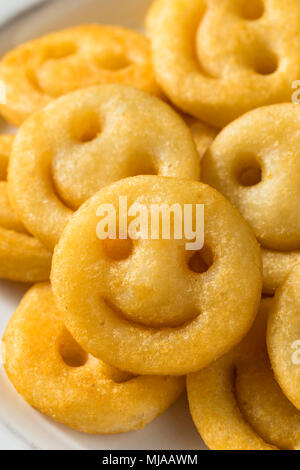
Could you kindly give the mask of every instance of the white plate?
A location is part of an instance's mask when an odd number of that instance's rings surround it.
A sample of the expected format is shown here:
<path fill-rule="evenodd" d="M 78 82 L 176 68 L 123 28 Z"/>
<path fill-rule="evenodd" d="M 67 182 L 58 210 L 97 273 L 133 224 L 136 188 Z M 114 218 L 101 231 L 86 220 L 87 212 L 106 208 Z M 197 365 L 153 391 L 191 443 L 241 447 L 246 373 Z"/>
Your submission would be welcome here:
<path fill-rule="evenodd" d="M 141 431 L 112 436 L 89 436 L 69 429 L 56 423 L 29 407 L 15 391 L 9 382 L 1 364 L 0 369 L 0 444 L 2 430 L 6 429 L 7 435 L 12 437 L 8 448 L 71 449 L 182 449 L 206 449 L 203 444 L 192 422 L 185 397 L 181 399 L 163 415 Z M 37 0 L 28 0 L 35 4 L 27 10 L 19 12 L 5 23 L 0 19 L 0 55 L 12 47 L 27 40 L 45 33 L 69 26 L 82 23 L 95 22 L 111 24 L 118 24 L 141 30 L 143 26 L 143 18 L 151 0 L 62 0 L 42 1 L 36 6 Z M 26 290 L 24 286 L 2 281 L 0 281 L 0 331 L 1 337 L 7 322 Z M 1 133 L 8 129 L 1 122 Z"/>

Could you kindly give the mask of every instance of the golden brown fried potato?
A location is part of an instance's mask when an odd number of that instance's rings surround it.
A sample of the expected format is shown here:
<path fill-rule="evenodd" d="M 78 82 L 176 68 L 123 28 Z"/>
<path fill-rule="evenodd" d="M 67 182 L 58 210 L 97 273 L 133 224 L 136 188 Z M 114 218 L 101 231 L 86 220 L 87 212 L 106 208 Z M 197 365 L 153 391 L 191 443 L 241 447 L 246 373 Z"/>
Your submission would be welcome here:
<path fill-rule="evenodd" d="M 138 176 L 120 181 L 102 189 L 79 209 L 68 224 L 56 249 L 53 261 L 51 278 L 55 297 L 67 327 L 81 345 L 95 356 L 119 368 L 124 368 L 132 373 L 180 375 L 196 370 L 207 365 L 239 342 L 249 329 L 255 317 L 260 300 L 262 281 L 260 249 L 251 230 L 239 214 L 224 197 L 213 189 L 199 182 L 154 176 Z M 186 250 L 187 239 L 162 239 L 161 232 L 158 239 L 133 239 L 99 240 L 95 233 L 100 219 L 96 214 L 98 208 L 105 204 L 112 204 L 119 218 L 118 208 L 120 195 L 127 197 L 128 209 L 136 202 L 140 202 L 150 210 L 152 204 L 179 204 L 182 209 L 185 204 L 205 204 L 205 244 L 203 250 Z M 192 217 L 195 223 L 195 209 Z"/>
<path fill-rule="evenodd" d="M 41 243 L 31 236 L 28 233 L 14 211 L 12 209 L 9 201 L 6 178 L 7 168 L 12 146 L 14 140 L 14 136 L 2 135 L 0 138 L 0 240 L 0 278 L 16 281 L 25 282 L 35 282 L 49 279 L 51 260 L 51 254 Z"/>
<path fill-rule="evenodd" d="M 268 349 L 273 369 L 276 377 L 282 389 L 291 402 L 300 410 L 300 324 L 299 320 L 300 310 L 300 265 L 297 265 L 276 293 L 268 324 Z"/>
<path fill-rule="evenodd" d="M 266 339 L 267 317 L 272 304 L 272 299 L 263 299 L 257 320 L 250 332 L 240 345 L 228 354 L 207 368 L 195 374 L 190 374 L 187 379 L 188 397 L 193 420 L 201 436 L 209 447 L 216 450 L 243 450 L 300 449 L 300 413 L 289 401 L 282 392 L 273 375 L 267 352 Z"/>
<path fill-rule="evenodd" d="M 241 213 L 253 228 L 260 243 L 265 249 L 288 251 L 300 250 L 300 218 L 295 216 L 299 210 L 300 202 L 300 187 L 299 183 L 300 167 L 299 149 L 300 143 L 300 113 L 297 105 L 287 103 L 260 108 L 250 112 L 241 117 L 223 129 L 214 141 L 202 161 L 202 180 L 211 185 L 221 192 L 239 209 Z"/>
<path fill-rule="evenodd" d="M 13 124 L 19 126 L 30 115 L 43 107 L 55 98 L 81 88 L 100 84 L 117 83 L 135 87 L 154 94 L 159 94 L 159 89 L 155 82 L 151 61 L 149 45 L 147 39 L 137 32 L 120 27 L 95 25 L 84 25 L 53 33 L 26 43 L 9 52 L 0 62 L 0 79 L 6 83 L 6 103 L 0 105 L 0 109 L 5 118 Z"/>
<path fill-rule="evenodd" d="M 55 306 L 50 285 L 45 283 L 36 285 L 28 291 L 6 328 L 3 340 L 5 355 L 5 369 L 9 378 L 17 390 L 29 404 L 58 421 L 80 431 L 91 433 L 117 433 L 140 429 L 166 410 L 182 393 L 184 386 L 184 378 L 166 377 L 150 377 L 142 376 L 134 377 L 127 373 L 119 371 L 88 355 L 76 342 L 64 326 Z"/>
<path fill-rule="evenodd" d="M 139 90 L 117 85 L 105 85 L 97 87 L 93 87 L 62 97 L 28 119 L 18 131 L 9 169 L 9 183 L 11 202 L 26 227 L 50 249 L 54 248 L 59 239 L 63 229 L 73 213 L 80 205 L 102 187 L 125 177 L 141 174 L 157 174 L 166 176 L 199 179 L 200 166 L 199 159 L 191 133 L 180 117 L 165 103 Z"/>
<path fill-rule="evenodd" d="M 298 0 L 291 0 L 287 3 L 280 0 L 274 0 L 265 6 L 263 0 L 156 0 L 150 10 L 147 20 L 147 27 L 152 44 L 153 64 L 157 80 L 165 93 L 176 106 L 187 113 L 216 127 L 222 127 L 249 110 L 273 103 L 290 102 L 291 98 L 293 81 L 298 80 L 300 75 L 300 5 Z"/>
<path fill-rule="evenodd" d="M 260 108 L 250 112 L 241 117 L 221 131 L 212 144 L 202 160 L 202 180 L 223 193 L 239 210 L 252 227 L 262 247 L 262 252 L 264 268 L 264 293 L 273 293 L 289 272 L 291 268 L 300 261 L 300 220 L 298 216 L 300 204 L 300 188 L 299 184 L 300 166 L 299 150 L 300 142 L 299 126 L 300 122 L 300 115 L 297 105 L 287 103 Z"/>

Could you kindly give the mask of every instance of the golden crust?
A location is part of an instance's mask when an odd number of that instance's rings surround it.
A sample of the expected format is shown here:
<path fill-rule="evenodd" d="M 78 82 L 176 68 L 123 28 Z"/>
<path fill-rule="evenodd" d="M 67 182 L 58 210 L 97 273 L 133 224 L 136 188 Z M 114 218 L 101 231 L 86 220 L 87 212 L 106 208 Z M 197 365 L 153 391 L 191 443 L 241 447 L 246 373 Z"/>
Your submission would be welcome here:
<path fill-rule="evenodd" d="M 16 281 L 25 282 L 34 282 L 47 280 L 49 278 L 52 255 L 41 243 L 31 236 L 27 232 L 20 220 L 12 209 L 9 201 L 6 177 L 8 163 L 14 139 L 13 136 L 4 135 L 0 137 L 0 179 L 5 181 L 0 181 L 0 278 Z"/>
<path fill-rule="evenodd" d="M 211 188 L 198 182 L 154 176 L 139 176 L 126 179 L 104 188 L 82 206 L 69 222 L 55 251 L 51 277 L 55 297 L 67 327 L 81 345 L 95 355 L 119 368 L 124 368 L 133 373 L 181 375 L 204 367 L 238 343 L 251 326 L 259 304 L 262 284 L 261 260 L 259 247 L 252 232 L 238 213 L 224 197 Z M 114 204 L 117 208 L 120 195 L 127 196 L 128 207 L 137 200 L 148 207 L 151 203 L 205 204 L 205 242 L 212 253 L 212 266 L 205 272 L 200 274 L 189 269 L 189 260 L 194 253 L 186 251 L 185 240 L 141 240 L 133 242 L 133 252 L 117 263 L 107 251 L 105 244 L 96 237 L 96 229 L 99 218 L 95 215 L 100 204 Z M 116 250 L 122 244 L 115 243 Z"/>
<path fill-rule="evenodd" d="M 32 233 L 51 250 L 58 241 L 62 231 L 72 214 L 80 205 L 102 187 L 125 177 L 140 174 L 157 174 L 167 176 L 198 179 L 200 170 L 199 159 L 191 133 L 180 117 L 167 105 L 158 99 L 138 90 L 118 85 L 105 85 L 80 90 L 54 101 L 41 111 L 28 118 L 18 132 L 11 158 L 8 177 L 10 196 L 13 206 L 27 228 Z"/>
<path fill-rule="evenodd" d="M 278 382 L 286 395 L 298 410 L 300 410 L 300 369 L 299 365 L 300 331 L 299 322 L 300 300 L 300 265 L 297 265 L 292 271 L 279 289 L 277 290 L 270 314 L 268 325 L 268 336 L 267 334 L 268 349 L 273 369 Z"/>
<path fill-rule="evenodd" d="M 280 0 L 276 0 L 264 7 L 260 0 L 251 0 L 253 11 L 244 10 L 247 2 L 243 0 L 230 1 L 224 0 L 156 0 L 150 10 L 147 19 L 147 28 L 152 44 L 153 64 L 157 80 L 166 94 L 177 107 L 199 119 L 217 127 L 222 127 L 249 110 L 270 104 L 290 101 L 293 81 L 298 80 L 300 75 L 300 34 L 299 30 L 300 14 L 300 5 L 298 0 L 289 0 L 288 5 Z"/>
<path fill-rule="evenodd" d="M 252 227 L 263 248 L 278 251 L 296 251 L 300 249 L 300 218 L 295 215 L 299 212 L 300 200 L 300 188 L 299 184 L 300 164 L 299 152 L 300 138 L 299 130 L 300 120 L 299 109 L 297 105 L 287 103 L 265 107 L 251 111 L 230 124 L 220 133 L 211 146 L 202 161 L 202 180 L 223 193 L 238 209 Z"/>
<path fill-rule="evenodd" d="M 149 44 L 144 36 L 134 31 L 120 27 L 95 25 L 79 26 L 53 33 L 26 43 L 9 52 L 0 62 L 0 79 L 6 83 L 6 103 L 0 106 L 1 112 L 6 119 L 13 124 L 19 126 L 28 116 L 42 108 L 55 98 L 81 88 L 96 85 L 114 83 L 122 84 L 135 87 L 154 94 L 159 94 L 159 89 L 155 82 L 151 61 Z"/>
<path fill-rule="evenodd" d="M 300 413 L 289 401 L 282 392 L 273 375 L 267 352 L 266 341 L 266 333 L 268 313 L 272 305 L 272 299 L 264 299 L 258 316 L 250 332 L 240 345 L 228 354 L 207 368 L 195 374 L 189 375 L 187 379 L 188 395 L 191 413 L 195 424 L 201 436 L 210 448 L 216 450 L 294 450 L 299 449 L 300 439 Z"/>
<path fill-rule="evenodd" d="M 5 369 L 9 378 L 17 390 L 29 404 L 58 421 L 80 431 L 91 433 L 117 433 L 141 429 L 169 407 L 182 393 L 184 386 L 184 378 L 133 376 L 117 370 L 90 356 L 81 349 L 65 328 L 55 307 L 50 285 L 45 283 L 33 286 L 27 293 L 7 326 L 3 339 L 5 355 Z"/>

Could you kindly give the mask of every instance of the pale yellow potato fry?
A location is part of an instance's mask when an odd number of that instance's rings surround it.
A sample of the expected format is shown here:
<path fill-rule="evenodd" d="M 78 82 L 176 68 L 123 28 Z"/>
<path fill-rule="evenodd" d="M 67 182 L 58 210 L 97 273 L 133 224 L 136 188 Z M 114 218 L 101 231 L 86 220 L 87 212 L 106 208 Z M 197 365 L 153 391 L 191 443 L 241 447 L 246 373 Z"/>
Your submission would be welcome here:
<path fill-rule="evenodd" d="M 219 357 L 239 342 L 249 329 L 255 317 L 260 300 L 262 284 L 262 273 L 260 249 L 253 233 L 235 208 L 218 192 L 206 185 L 195 181 L 155 176 L 138 176 L 120 181 L 102 189 L 77 211 L 67 226 L 56 248 L 53 260 L 51 277 L 54 294 L 66 326 L 81 346 L 95 356 L 121 369 L 125 369 L 133 373 L 179 375 L 198 370 Z M 178 204 L 183 208 L 184 204 L 205 204 L 204 248 L 199 251 L 186 251 L 186 239 L 164 239 L 160 236 L 158 240 L 145 239 L 133 240 L 99 240 L 96 234 L 98 221 L 97 208 L 111 203 L 118 213 L 119 195 L 127 197 L 128 208 L 136 201 L 142 202 L 148 210 L 153 203 Z M 195 209 L 192 217 L 195 223 Z"/>
<path fill-rule="evenodd" d="M 202 180 L 214 187 L 225 195 L 238 209 L 252 227 L 263 248 L 272 250 L 285 251 L 295 251 L 300 250 L 300 217 L 298 217 L 300 204 L 300 187 L 299 183 L 300 167 L 300 135 L 299 131 L 300 121 L 299 105 L 287 103 L 264 107 L 251 111 L 230 124 L 220 132 L 201 162 L 202 174 Z"/>
<path fill-rule="evenodd" d="M 298 0 L 288 0 L 290 2 L 254 0 L 156 0 L 150 9 L 146 24 L 152 45 L 153 65 L 158 83 L 171 101 L 181 110 L 218 128 L 223 127 L 233 120 L 248 111 L 265 105 L 291 101 L 293 82 L 300 78 L 300 4 Z"/>
<path fill-rule="evenodd" d="M 268 313 L 272 306 L 272 299 L 264 299 L 257 318 L 250 332 L 240 345 L 228 354 L 207 368 L 188 376 L 187 381 L 188 395 L 191 413 L 195 424 L 201 436 L 209 448 L 216 450 L 298 450 L 300 446 L 300 413 L 290 402 L 283 393 L 274 377 L 267 352 L 266 341 L 266 334 Z"/>
<path fill-rule="evenodd" d="M 54 248 L 66 224 L 75 210 L 102 187 L 126 177 L 142 174 L 155 174 L 173 177 L 200 179 L 200 162 L 191 132 L 177 113 L 161 100 L 139 90 L 118 85 L 104 85 L 80 90 L 60 98 L 26 120 L 17 135 L 9 167 L 9 184 L 10 198 L 14 208 L 28 230 L 50 249 Z"/>
<path fill-rule="evenodd" d="M 278 382 L 286 395 L 298 410 L 300 410 L 300 306 L 300 263 L 292 271 L 276 293 L 268 324 L 268 349 L 273 369 Z"/>

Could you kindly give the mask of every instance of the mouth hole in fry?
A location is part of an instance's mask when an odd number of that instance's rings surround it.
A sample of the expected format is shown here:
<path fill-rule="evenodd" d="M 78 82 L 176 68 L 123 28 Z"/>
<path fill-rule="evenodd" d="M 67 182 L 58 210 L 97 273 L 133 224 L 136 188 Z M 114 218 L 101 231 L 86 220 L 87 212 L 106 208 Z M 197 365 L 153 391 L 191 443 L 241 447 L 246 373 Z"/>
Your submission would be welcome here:
<path fill-rule="evenodd" d="M 105 70 L 116 71 L 118 71 L 126 68 L 133 64 L 125 54 L 117 54 L 111 53 L 108 55 L 107 53 L 105 56 L 97 58 L 97 63 L 99 67 Z"/>
<path fill-rule="evenodd" d="M 127 372 L 122 371 L 111 366 L 109 364 L 103 363 L 103 371 L 104 375 L 108 377 L 109 379 L 118 384 L 124 383 L 129 381 L 135 377 L 135 376 Z"/>
<path fill-rule="evenodd" d="M 87 143 L 97 138 L 97 137 L 101 132 L 101 127 L 98 114 L 92 111 L 88 111 L 80 114 L 73 118 L 72 127 L 72 135 L 75 140 L 80 143 Z"/>
<path fill-rule="evenodd" d="M 237 180 L 240 185 L 245 187 L 249 187 L 254 186 L 258 184 L 262 181 L 262 169 L 260 163 L 254 155 L 248 154 L 250 155 L 244 155 L 241 159 L 241 161 L 235 171 Z"/>
<path fill-rule="evenodd" d="M 267 49 L 261 49 L 259 55 L 256 56 L 254 63 L 254 68 L 255 72 L 261 75 L 270 75 L 274 73 L 275 73 L 278 68 L 278 59 L 276 55 L 271 51 Z"/>
<path fill-rule="evenodd" d="M 133 249 L 133 243 L 131 239 L 111 239 L 107 238 L 109 239 L 103 240 L 103 249 L 105 254 L 110 260 L 117 261 L 121 261 L 129 258 L 132 253 Z"/>
<path fill-rule="evenodd" d="M 138 165 L 134 164 L 128 168 L 128 176 L 135 177 L 133 176 L 146 175 L 157 175 L 158 173 L 152 161 L 147 158 L 142 159 L 144 160 L 139 159 L 139 163 Z"/>
<path fill-rule="evenodd" d="M 262 17 L 265 11 L 264 4 L 262 0 L 245 0 L 243 1 L 242 10 L 242 15 L 245 19 L 250 20 L 256 20 Z"/>
<path fill-rule="evenodd" d="M 67 43 L 62 43 L 54 45 L 49 46 L 45 53 L 47 61 L 48 60 L 54 59 L 55 60 L 63 59 L 76 53 L 77 52 L 77 48 L 76 44 L 69 42 L 65 42 Z"/>
<path fill-rule="evenodd" d="M 1 154 L 0 155 L 0 182 L 5 181 L 6 181 L 7 177 L 7 160 L 5 156 Z"/>
<path fill-rule="evenodd" d="M 189 268 L 192 272 L 200 274 L 207 272 L 213 264 L 214 260 L 214 257 L 212 251 L 209 247 L 205 245 L 200 251 L 195 252 L 189 260 L 188 263 Z"/>
<path fill-rule="evenodd" d="M 85 352 L 73 338 L 69 332 L 65 329 L 58 340 L 58 350 L 61 357 L 65 364 L 71 367 L 75 368 L 80 367 L 85 365 L 88 359 L 88 353 Z"/>
<path fill-rule="evenodd" d="M 26 77 L 29 83 L 36 91 L 40 93 L 44 93 L 39 83 L 38 79 L 34 70 L 32 69 L 28 69 L 26 72 Z"/>
<path fill-rule="evenodd" d="M 201 310 L 194 307 L 183 312 L 184 318 L 173 318 L 165 319 L 161 318 L 157 321 L 152 318 L 149 322 L 149 318 L 144 318 L 138 317 L 133 318 L 132 312 L 125 311 L 120 308 L 111 300 L 107 298 L 102 298 L 107 308 L 110 310 L 119 318 L 125 319 L 130 321 L 132 325 L 136 327 L 143 326 L 160 329 L 161 328 L 175 329 L 190 325 L 198 316 L 202 314 Z M 127 381 L 136 376 L 133 376 L 123 381 Z M 110 377 L 113 381 L 117 381 L 116 379 Z"/>

